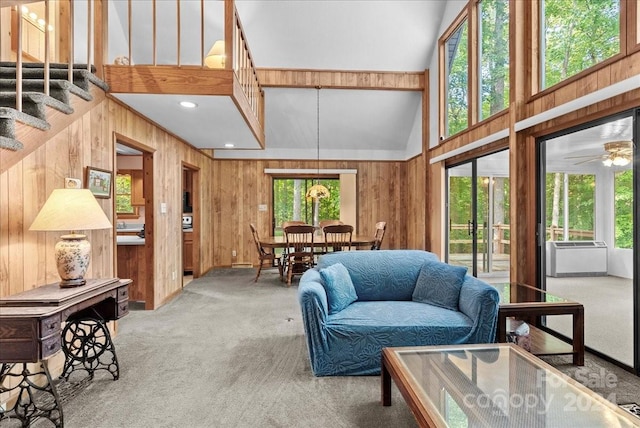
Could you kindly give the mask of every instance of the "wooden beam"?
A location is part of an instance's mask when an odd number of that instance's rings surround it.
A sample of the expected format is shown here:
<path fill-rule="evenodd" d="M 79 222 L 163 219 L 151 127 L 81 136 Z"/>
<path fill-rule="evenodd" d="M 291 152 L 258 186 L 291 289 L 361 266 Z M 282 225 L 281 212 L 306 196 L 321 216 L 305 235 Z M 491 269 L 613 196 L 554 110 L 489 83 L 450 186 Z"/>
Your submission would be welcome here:
<path fill-rule="evenodd" d="M 233 81 L 234 74 L 232 70 L 216 69 L 204 69 L 199 67 L 155 66 L 138 65 L 130 66 L 104 65 L 105 79 L 109 84 L 111 93 L 163 94 L 220 95 L 227 95 L 231 96 L 234 94 Z"/>
<path fill-rule="evenodd" d="M 320 85 L 322 88 L 337 89 L 389 90 L 423 91 L 425 87 L 424 72 L 359 71 L 339 70 L 278 69 L 274 68 L 256 68 L 258 79 L 262 87 L 301 88 L 315 88 Z"/>

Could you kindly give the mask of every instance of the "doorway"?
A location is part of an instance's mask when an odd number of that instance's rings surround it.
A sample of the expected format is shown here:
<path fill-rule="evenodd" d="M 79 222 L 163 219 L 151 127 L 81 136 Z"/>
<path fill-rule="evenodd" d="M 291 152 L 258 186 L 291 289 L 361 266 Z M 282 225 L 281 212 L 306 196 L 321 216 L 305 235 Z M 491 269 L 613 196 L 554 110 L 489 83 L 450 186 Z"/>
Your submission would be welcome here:
<path fill-rule="evenodd" d="M 183 162 L 182 165 L 183 170 L 182 179 L 182 214 L 181 223 L 183 238 L 183 263 L 182 268 L 183 274 L 182 287 L 188 284 L 192 279 L 200 277 L 200 214 L 200 169 L 193 165 Z"/>
<path fill-rule="evenodd" d="M 508 149 L 447 168 L 447 245 L 445 259 L 448 263 L 467 267 L 470 274 L 491 283 L 509 283 L 510 226 Z"/>
<path fill-rule="evenodd" d="M 549 293 L 584 304 L 585 328 L 585 345 L 590 351 L 637 373 L 640 367 L 639 345 L 638 256 L 637 252 L 639 211 L 637 166 L 638 162 L 637 145 L 640 108 L 559 132 L 538 139 L 539 174 L 538 218 L 541 240 L 539 244 L 538 268 L 541 287 Z M 563 316 L 553 316 L 544 320 L 546 326 L 562 336 L 571 337 L 570 320 Z"/>
<path fill-rule="evenodd" d="M 154 258 L 153 187 L 153 170 L 154 149 L 122 135 L 114 133 L 114 163 L 116 171 L 116 188 L 114 200 L 114 209 L 116 221 L 114 225 L 114 234 L 116 242 L 115 258 L 116 262 L 116 275 L 121 278 L 133 279 L 129 292 L 129 297 L 132 308 L 138 307 L 150 310 L 155 308 L 154 287 Z M 136 208 L 130 210 L 126 209 L 126 214 L 117 214 L 124 204 L 128 208 Z M 119 181 L 120 175 L 128 176 L 128 180 Z"/>

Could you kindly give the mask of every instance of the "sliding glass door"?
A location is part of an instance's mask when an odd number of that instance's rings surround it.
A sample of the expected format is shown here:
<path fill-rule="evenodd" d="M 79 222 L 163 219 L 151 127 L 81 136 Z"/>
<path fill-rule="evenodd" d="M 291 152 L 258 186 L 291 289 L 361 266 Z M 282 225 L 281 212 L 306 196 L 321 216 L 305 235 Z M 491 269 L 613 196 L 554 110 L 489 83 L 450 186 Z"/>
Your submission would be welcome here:
<path fill-rule="evenodd" d="M 450 264 L 466 266 L 471 274 L 482 277 L 489 282 L 493 281 L 502 283 L 508 282 L 509 274 L 509 251 L 510 253 L 508 154 L 506 150 L 447 168 L 448 198 L 447 204 L 448 220 L 447 247 L 446 259 Z"/>
<path fill-rule="evenodd" d="M 582 303 L 585 309 L 585 345 L 592 351 L 631 368 L 638 369 L 637 343 L 638 329 L 638 259 L 637 252 L 638 184 L 634 166 L 638 161 L 635 141 L 638 125 L 633 114 L 627 113 L 539 139 L 540 177 L 540 190 L 538 198 L 540 229 L 545 231 L 544 242 L 540 242 L 540 286 L 552 294 Z M 563 315 L 545 319 L 546 327 L 564 336 L 572 337 L 571 320 Z"/>

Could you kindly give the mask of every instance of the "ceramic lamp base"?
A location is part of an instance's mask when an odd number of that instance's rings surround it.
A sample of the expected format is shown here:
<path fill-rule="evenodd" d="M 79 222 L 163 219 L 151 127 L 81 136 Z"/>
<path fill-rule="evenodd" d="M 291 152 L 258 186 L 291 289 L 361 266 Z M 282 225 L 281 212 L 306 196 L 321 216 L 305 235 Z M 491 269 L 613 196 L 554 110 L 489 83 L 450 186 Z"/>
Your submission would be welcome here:
<path fill-rule="evenodd" d="M 61 278 L 60 287 L 65 288 L 81 286 L 87 283 L 84 277 L 90 262 L 91 246 L 85 235 L 78 234 L 62 235 L 60 240 L 55 247 L 55 255 L 58 272 Z"/>

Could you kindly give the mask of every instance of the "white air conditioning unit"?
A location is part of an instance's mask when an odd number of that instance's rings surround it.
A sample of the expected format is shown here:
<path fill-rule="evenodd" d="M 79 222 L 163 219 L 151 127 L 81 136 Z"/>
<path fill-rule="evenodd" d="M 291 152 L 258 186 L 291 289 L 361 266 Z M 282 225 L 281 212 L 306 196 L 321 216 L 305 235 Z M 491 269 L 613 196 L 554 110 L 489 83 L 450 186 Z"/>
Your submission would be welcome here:
<path fill-rule="evenodd" d="M 606 243 L 601 241 L 553 241 L 547 243 L 547 275 L 552 277 L 587 276 L 606 276 L 608 273 L 607 257 L 608 249 Z"/>

